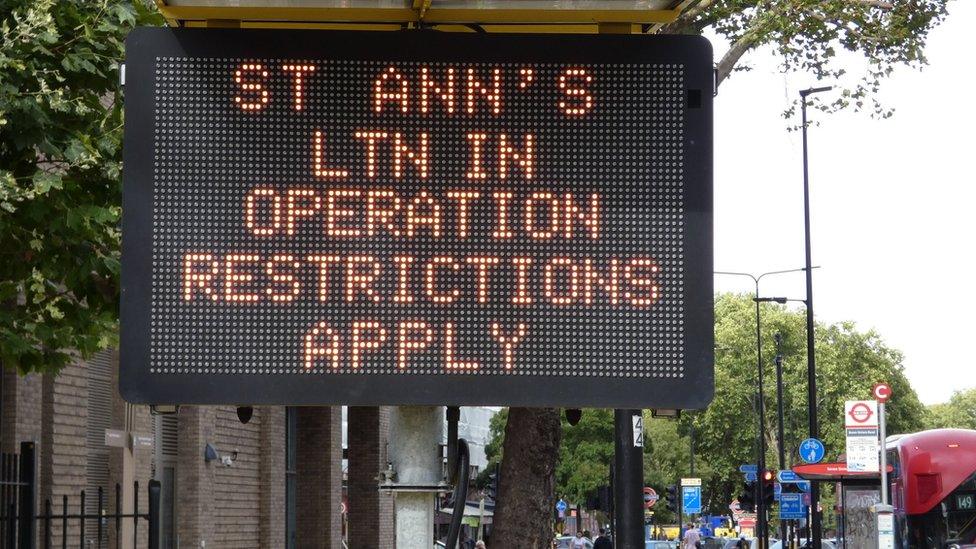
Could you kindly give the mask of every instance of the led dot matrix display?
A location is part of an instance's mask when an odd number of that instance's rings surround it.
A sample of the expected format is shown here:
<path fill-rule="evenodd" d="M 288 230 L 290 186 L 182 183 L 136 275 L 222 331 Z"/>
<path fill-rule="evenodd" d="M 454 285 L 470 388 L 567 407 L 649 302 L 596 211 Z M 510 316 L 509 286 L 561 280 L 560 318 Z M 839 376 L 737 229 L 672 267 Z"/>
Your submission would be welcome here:
<path fill-rule="evenodd" d="M 466 404 L 694 408 L 707 404 L 712 395 L 711 52 L 706 42 L 694 37 L 457 35 L 430 32 L 354 33 L 275 31 L 136 29 L 127 41 L 121 389 L 131 401 L 159 403 L 310 404 Z"/>

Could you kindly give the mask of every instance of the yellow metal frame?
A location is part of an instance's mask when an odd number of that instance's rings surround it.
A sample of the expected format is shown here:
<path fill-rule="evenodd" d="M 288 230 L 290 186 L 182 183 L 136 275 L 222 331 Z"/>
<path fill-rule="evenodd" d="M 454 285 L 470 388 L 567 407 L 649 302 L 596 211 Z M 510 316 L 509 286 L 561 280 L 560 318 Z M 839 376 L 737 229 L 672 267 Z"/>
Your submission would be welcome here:
<path fill-rule="evenodd" d="M 157 7 L 171 26 L 203 27 L 226 26 L 233 21 L 239 27 L 344 29 L 363 30 L 392 30 L 410 26 L 435 26 L 443 30 L 472 31 L 467 25 L 477 25 L 489 32 L 561 32 L 576 33 L 599 32 L 599 26 L 611 24 L 619 28 L 629 25 L 632 32 L 640 32 L 643 25 L 650 25 L 652 29 L 675 20 L 689 0 L 678 2 L 673 9 L 655 10 L 579 10 L 537 9 L 443 9 L 431 7 L 431 0 L 413 0 L 411 8 L 262 7 L 204 6 L 174 6 L 165 4 L 165 0 L 156 0 Z"/>

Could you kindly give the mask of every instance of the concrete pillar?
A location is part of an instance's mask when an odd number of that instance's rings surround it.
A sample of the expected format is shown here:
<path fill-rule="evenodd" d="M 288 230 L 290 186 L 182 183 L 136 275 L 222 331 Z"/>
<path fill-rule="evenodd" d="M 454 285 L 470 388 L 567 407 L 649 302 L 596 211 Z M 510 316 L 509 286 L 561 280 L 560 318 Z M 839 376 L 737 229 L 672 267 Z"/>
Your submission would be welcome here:
<path fill-rule="evenodd" d="M 348 463 L 347 484 L 348 506 L 348 549 L 394 548 L 394 531 L 393 496 L 388 492 L 378 492 L 378 476 L 387 466 L 387 447 L 390 413 L 390 407 L 348 407 Z"/>
<path fill-rule="evenodd" d="M 396 543 L 398 547 L 432 547 L 434 542 L 433 532 L 435 493 L 427 490 L 442 484 L 442 462 L 440 448 L 444 435 L 443 429 L 445 412 L 443 407 L 427 406 L 402 406 L 392 409 L 390 423 L 390 459 L 396 474 L 396 485 L 404 487 L 397 492 L 394 503 L 396 518 Z"/>
<path fill-rule="evenodd" d="M 296 443 L 297 473 L 296 501 L 298 512 L 296 517 L 297 543 L 299 549 L 341 549 L 341 515 L 340 511 L 342 479 L 341 467 L 342 453 L 341 428 L 341 407 L 300 407 L 296 409 L 297 416 Z"/>

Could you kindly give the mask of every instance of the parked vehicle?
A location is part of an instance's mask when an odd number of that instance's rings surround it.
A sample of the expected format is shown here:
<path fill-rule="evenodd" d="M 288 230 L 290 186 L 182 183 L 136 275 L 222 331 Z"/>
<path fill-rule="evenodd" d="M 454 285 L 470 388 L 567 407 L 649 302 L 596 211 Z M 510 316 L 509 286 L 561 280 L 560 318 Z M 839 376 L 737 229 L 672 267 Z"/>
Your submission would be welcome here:
<path fill-rule="evenodd" d="M 737 542 L 738 544 L 738 538 L 726 540 L 722 549 L 738 549 Z M 758 538 L 753 537 L 751 538 L 747 538 L 749 545 L 749 549 L 759 549 L 759 542 Z M 780 541 L 774 538 L 770 538 L 771 547 L 781 547 Z"/>
<path fill-rule="evenodd" d="M 822 549 L 837 549 L 837 546 L 835 542 L 831 540 L 823 539 L 822 542 Z M 770 549 L 783 549 L 783 543 L 778 541 L 774 544 L 771 544 Z M 802 539 L 800 545 L 803 548 L 810 540 Z"/>

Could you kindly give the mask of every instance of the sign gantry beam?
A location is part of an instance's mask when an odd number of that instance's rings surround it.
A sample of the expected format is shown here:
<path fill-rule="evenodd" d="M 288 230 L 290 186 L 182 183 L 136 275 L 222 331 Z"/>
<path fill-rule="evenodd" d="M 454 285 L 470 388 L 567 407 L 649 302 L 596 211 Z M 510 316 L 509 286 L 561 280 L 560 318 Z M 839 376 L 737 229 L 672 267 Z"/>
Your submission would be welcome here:
<path fill-rule="evenodd" d="M 244 6 L 168 3 L 163 0 L 157 0 L 157 7 L 171 26 L 203 26 L 207 21 L 220 20 L 240 21 L 243 27 L 270 27 L 293 26 L 320 27 L 324 25 L 377 25 L 371 28 L 384 28 L 395 29 L 407 25 L 441 26 L 446 25 L 480 25 L 493 32 L 557 31 L 564 32 L 595 32 L 599 23 L 623 23 L 651 29 L 675 20 L 688 2 L 675 2 L 671 0 L 643 3 L 653 7 L 642 9 L 574 9 L 570 7 L 519 8 L 497 7 L 491 9 L 432 5 L 431 0 L 415 0 L 410 4 L 387 6 L 339 7 L 328 5 L 250 5 Z"/>

